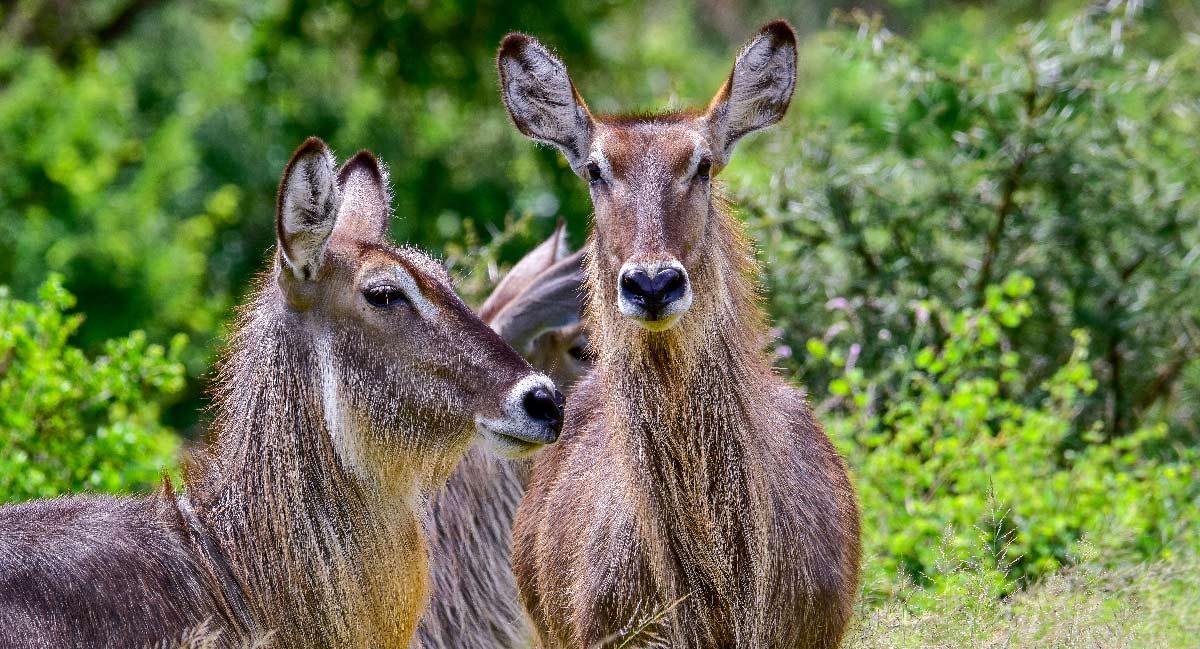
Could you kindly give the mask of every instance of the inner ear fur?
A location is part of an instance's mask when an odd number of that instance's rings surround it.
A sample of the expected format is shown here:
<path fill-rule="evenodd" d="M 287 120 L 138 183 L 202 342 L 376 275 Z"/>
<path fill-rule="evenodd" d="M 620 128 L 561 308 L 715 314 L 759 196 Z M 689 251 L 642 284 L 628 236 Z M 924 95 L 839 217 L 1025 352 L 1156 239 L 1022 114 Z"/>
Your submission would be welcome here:
<path fill-rule="evenodd" d="M 288 163 L 282 176 L 277 197 L 276 232 L 278 245 L 284 264 L 296 279 L 306 281 L 315 278 L 320 268 L 327 242 L 334 228 L 341 199 L 336 177 L 334 156 L 325 143 L 317 137 L 310 137 L 296 149 Z"/>
<path fill-rule="evenodd" d="M 758 34 L 739 52 L 729 77 L 708 106 L 707 117 L 723 161 L 727 162 L 737 141 L 745 135 L 778 122 L 785 114 L 794 92 L 796 80 L 797 47 L 795 33 L 785 20 L 777 20 L 763 25 Z"/>
<path fill-rule="evenodd" d="M 537 141 L 555 146 L 561 150 L 576 173 L 581 173 L 587 159 L 593 127 L 592 115 L 571 81 L 565 65 L 536 39 L 527 35 L 513 32 L 502 38 L 496 61 L 500 78 L 502 99 L 516 127 L 525 135 Z"/>

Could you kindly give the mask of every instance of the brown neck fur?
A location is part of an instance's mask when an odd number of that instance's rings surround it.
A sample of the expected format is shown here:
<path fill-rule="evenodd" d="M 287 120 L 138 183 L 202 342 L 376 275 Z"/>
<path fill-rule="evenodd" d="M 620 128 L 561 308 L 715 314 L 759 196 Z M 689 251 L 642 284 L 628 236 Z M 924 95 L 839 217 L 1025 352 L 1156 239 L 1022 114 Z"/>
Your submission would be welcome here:
<path fill-rule="evenodd" d="M 643 404 L 654 409 L 678 404 L 693 417 L 712 408 L 729 407 L 731 401 L 754 400 L 763 381 L 771 377 L 761 347 L 765 332 L 765 319 L 756 278 L 759 270 L 750 241 L 745 237 L 742 226 L 730 213 L 724 200 L 717 197 L 710 209 L 706 246 L 708 250 L 689 271 L 697 288 L 693 308 L 672 330 L 652 334 L 634 324 L 620 313 L 615 304 L 617 270 L 596 253 L 596 241 L 587 260 L 588 324 L 594 338 L 597 355 L 597 374 L 605 384 L 615 390 L 611 403 Z M 695 388 L 716 381 L 721 383 L 724 403 L 706 402 L 699 412 L 672 397 L 672 393 L 695 394 Z M 646 394 L 641 387 L 649 376 L 663 379 L 656 394 Z"/>
<path fill-rule="evenodd" d="M 425 598 L 425 547 L 411 500 L 396 499 L 364 487 L 338 459 L 323 412 L 319 372 L 314 345 L 286 321 L 295 315 L 280 307 L 272 277 L 244 313 L 219 373 L 214 430 L 218 439 L 212 451 L 189 472 L 188 496 L 198 515 L 211 530 L 242 586 L 255 625 L 261 630 L 273 630 L 282 646 L 407 646 Z"/>
<path fill-rule="evenodd" d="M 655 579 L 672 591 L 691 594 L 687 606 L 728 608 L 752 600 L 765 585 L 745 565 L 763 560 L 770 507 L 763 499 L 755 453 L 763 432 L 782 428 L 779 410 L 766 400 L 776 381 L 761 350 L 765 329 L 756 276 L 758 267 L 740 224 L 721 203 L 711 209 L 708 252 L 690 272 L 697 289 L 692 310 L 670 331 L 653 334 L 633 325 L 612 306 L 617 270 L 594 263 L 589 267 L 592 331 L 596 332 L 598 357 L 596 373 L 614 429 L 609 451 L 626 463 L 628 473 L 638 484 L 636 506 L 644 535 L 662 560 L 654 562 Z M 696 629 L 697 637 L 722 637 L 723 629 Z M 694 618 L 704 624 L 711 618 L 701 615 Z"/>

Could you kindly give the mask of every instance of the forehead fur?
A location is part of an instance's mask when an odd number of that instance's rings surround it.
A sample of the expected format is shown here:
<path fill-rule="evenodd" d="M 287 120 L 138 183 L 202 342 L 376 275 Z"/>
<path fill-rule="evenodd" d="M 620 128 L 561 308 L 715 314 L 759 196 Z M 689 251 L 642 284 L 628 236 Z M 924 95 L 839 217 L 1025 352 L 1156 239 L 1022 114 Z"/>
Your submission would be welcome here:
<path fill-rule="evenodd" d="M 411 246 L 393 246 L 385 244 L 369 242 L 359 242 L 358 247 L 360 257 L 363 261 L 374 260 L 383 263 L 399 263 L 423 278 L 447 286 L 452 286 L 452 280 L 444 267 L 421 250 Z"/>
<path fill-rule="evenodd" d="M 635 119 L 624 119 L 614 124 L 604 123 L 598 131 L 594 147 L 611 167 L 614 174 L 621 175 L 627 171 L 654 166 L 673 171 L 686 171 L 693 166 L 698 155 L 708 152 L 708 145 L 702 125 L 696 120 L 689 118 L 667 119 L 639 118 Z"/>
<path fill-rule="evenodd" d="M 703 116 L 703 112 L 697 109 L 688 109 L 658 112 L 611 114 L 598 116 L 594 118 L 596 122 L 613 127 L 622 128 L 651 125 L 664 125 L 694 122 Z"/>

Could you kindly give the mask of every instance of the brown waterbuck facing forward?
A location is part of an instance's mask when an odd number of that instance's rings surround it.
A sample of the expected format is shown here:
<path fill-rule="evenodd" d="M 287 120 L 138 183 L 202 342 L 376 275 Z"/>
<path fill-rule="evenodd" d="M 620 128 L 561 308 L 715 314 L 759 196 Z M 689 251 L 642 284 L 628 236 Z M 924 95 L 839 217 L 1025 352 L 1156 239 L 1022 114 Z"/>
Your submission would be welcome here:
<path fill-rule="evenodd" d="M 364 151 L 337 170 L 327 146 L 313 137 L 296 151 L 280 183 L 277 216 L 278 252 L 242 316 L 219 373 L 214 447 L 188 471 L 186 493 L 177 496 L 166 484 L 161 494 L 143 498 L 73 497 L 0 507 L 0 647 L 82 647 L 167 645 L 203 626 L 221 647 L 265 637 L 277 647 L 408 647 L 427 596 L 426 550 L 421 519 L 426 489 L 444 480 L 478 429 L 500 451 L 520 455 L 556 439 L 561 419 L 559 397 L 549 379 L 537 373 L 457 298 L 443 269 L 419 251 L 392 246 L 387 239 L 390 210 L 385 171 Z"/>
<path fill-rule="evenodd" d="M 504 39 L 497 57 L 504 101 L 517 127 L 528 137 L 559 147 L 577 174 L 589 181 L 595 226 L 586 260 L 587 316 L 596 366 L 573 390 L 562 442 L 539 457 L 514 527 L 514 561 L 521 597 L 546 647 L 632 646 L 785 648 L 837 646 L 844 632 L 857 591 L 860 545 L 856 499 L 843 463 L 801 394 L 774 373 L 761 348 L 766 335 L 751 245 L 719 196 L 712 179 L 726 166 L 738 138 L 779 121 L 788 107 L 795 83 L 796 41 L 790 26 L 781 21 L 767 24 L 739 54 L 729 78 L 705 110 L 616 117 L 593 116 L 571 83 L 564 65 L 532 37 L 512 33 Z"/>

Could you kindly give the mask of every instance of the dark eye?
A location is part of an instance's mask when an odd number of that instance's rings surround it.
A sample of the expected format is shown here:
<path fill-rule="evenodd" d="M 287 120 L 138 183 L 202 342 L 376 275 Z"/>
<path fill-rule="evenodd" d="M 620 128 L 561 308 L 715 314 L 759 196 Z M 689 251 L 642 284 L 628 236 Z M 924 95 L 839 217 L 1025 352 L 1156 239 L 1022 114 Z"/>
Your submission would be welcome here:
<path fill-rule="evenodd" d="M 599 166 L 596 162 L 589 162 L 587 167 L 589 180 L 589 183 L 594 185 L 598 183 L 603 182 L 603 178 L 601 170 Z"/>
<path fill-rule="evenodd" d="M 408 303 L 408 298 L 399 288 L 388 285 L 382 285 L 369 288 L 363 291 L 364 298 L 373 306 L 383 308 L 403 303 Z"/>
<path fill-rule="evenodd" d="M 708 181 L 710 178 L 711 168 L 712 164 L 710 159 L 706 157 L 701 159 L 697 167 L 696 178 L 701 181 Z"/>
<path fill-rule="evenodd" d="M 586 340 L 581 340 L 572 345 L 567 351 L 568 354 L 577 361 L 583 362 L 591 360 Z"/>

